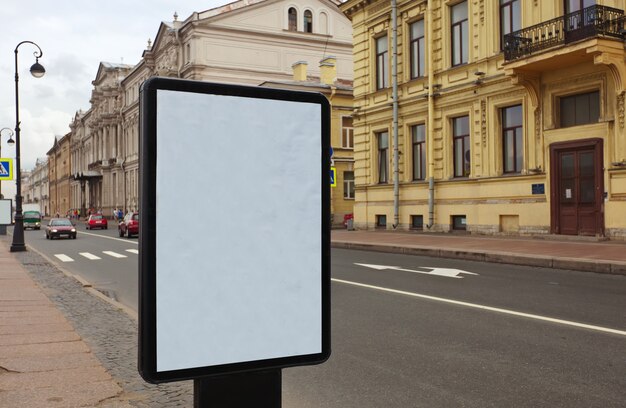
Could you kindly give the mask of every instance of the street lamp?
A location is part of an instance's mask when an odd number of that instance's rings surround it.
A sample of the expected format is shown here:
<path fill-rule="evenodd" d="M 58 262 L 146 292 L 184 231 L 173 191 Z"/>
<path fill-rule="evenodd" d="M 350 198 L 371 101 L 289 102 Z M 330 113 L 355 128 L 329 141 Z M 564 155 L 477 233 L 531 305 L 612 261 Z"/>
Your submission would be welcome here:
<path fill-rule="evenodd" d="M 6 130 L 8 131 L 9 139 L 7 142 L 9 144 L 14 144 L 15 142 L 12 137 L 14 135 L 13 131 L 9 128 L 5 127 L 5 128 L 0 129 L 0 158 L 2 157 L 1 148 L 1 146 L 2 132 Z M 2 181 L 0 178 L 0 199 L 2 196 L 2 192 L 1 185 Z"/>
<path fill-rule="evenodd" d="M 31 41 L 22 41 L 16 47 L 14 51 L 15 55 L 15 96 L 16 118 L 15 134 L 16 138 L 16 150 L 15 154 L 16 168 L 16 201 L 15 224 L 13 235 L 13 241 L 9 251 L 14 252 L 25 251 L 23 218 L 22 207 L 21 182 L 20 149 L 20 131 L 19 108 L 19 101 L 18 84 L 19 80 L 18 69 L 18 48 L 23 44 L 27 43 L 36 46 L 38 50 L 33 53 L 36 59 L 36 63 L 31 66 L 30 71 L 33 76 L 40 79 L 45 73 L 45 68 L 37 61 L 43 55 L 41 48 L 35 43 Z"/>

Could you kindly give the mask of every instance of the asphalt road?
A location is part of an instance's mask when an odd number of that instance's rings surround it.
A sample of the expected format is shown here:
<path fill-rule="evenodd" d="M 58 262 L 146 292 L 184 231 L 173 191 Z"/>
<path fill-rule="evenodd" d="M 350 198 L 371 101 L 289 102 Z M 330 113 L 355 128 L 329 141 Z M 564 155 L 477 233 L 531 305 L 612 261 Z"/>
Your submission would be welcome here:
<path fill-rule="evenodd" d="M 283 406 L 301 408 L 404 407 L 625 407 L 626 401 L 626 277 L 579 272 L 346 250 L 332 250 L 332 355 L 328 362 L 318 366 L 283 369 Z M 137 239 L 117 238 L 116 230 L 92 231 L 79 230 L 79 239 L 46 241 L 43 232 L 26 231 L 26 241 L 64 269 L 82 276 L 136 310 L 137 255 L 126 250 L 137 248 Z M 57 254 L 67 254 L 73 261 L 63 263 Z M 107 255 L 104 251 L 128 255 L 124 259 Z M 101 259 L 87 259 L 82 253 L 96 254 Z"/>
<path fill-rule="evenodd" d="M 138 299 L 137 291 L 138 283 L 138 237 L 129 238 L 119 238 L 116 223 L 110 223 L 109 228 L 105 230 L 86 230 L 82 222 L 77 224 L 77 240 L 64 238 L 51 240 L 46 240 L 44 230 L 25 230 L 25 241 L 27 245 L 37 250 L 58 266 L 75 275 L 80 276 L 106 295 L 137 311 Z"/>
<path fill-rule="evenodd" d="M 302 367 L 284 370 L 285 407 L 327 407 L 626 407 L 626 281 L 624 277 L 503 265 L 355 251 L 333 250 L 333 353 L 329 361 L 317 367 Z M 434 267 L 458 269 L 478 274 L 454 278 L 394 270 L 374 270 L 355 263 L 398 266 L 403 269 L 429 271 Z"/>

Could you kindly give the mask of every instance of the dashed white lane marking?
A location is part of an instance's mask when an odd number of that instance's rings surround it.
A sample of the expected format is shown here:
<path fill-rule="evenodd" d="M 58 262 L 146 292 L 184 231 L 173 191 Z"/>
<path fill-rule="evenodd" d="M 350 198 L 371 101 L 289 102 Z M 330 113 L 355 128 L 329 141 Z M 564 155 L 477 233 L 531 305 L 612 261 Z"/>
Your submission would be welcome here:
<path fill-rule="evenodd" d="M 60 260 L 60 261 L 65 262 L 72 262 L 75 260 L 70 257 L 64 254 L 55 254 L 54 256 Z"/>
<path fill-rule="evenodd" d="M 103 251 L 104 254 L 117 258 L 125 258 L 128 256 L 121 254 L 111 251 Z"/>
<path fill-rule="evenodd" d="M 133 253 L 133 254 L 137 254 L 139 253 L 138 249 L 126 249 L 126 252 Z"/>
<path fill-rule="evenodd" d="M 609 328 L 553 318 L 498 308 L 443 298 L 410 292 L 376 286 L 355 282 L 337 279 L 333 278 L 332 281 L 345 284 L 397 294 L 403 295 L 462 306 L 480 309 L 505 314 L 517 316 L 554 323 L 564 325 L 588 329 L 608 333 L 626 336 L 626 331 Z"/>
<path fill-rule="evenodd" d="M 101 259 L 101 258 L 93 254 L 86 252 L 81 252 L 80 255 L 88 259 L 93 260 L 97 260 Z"/>

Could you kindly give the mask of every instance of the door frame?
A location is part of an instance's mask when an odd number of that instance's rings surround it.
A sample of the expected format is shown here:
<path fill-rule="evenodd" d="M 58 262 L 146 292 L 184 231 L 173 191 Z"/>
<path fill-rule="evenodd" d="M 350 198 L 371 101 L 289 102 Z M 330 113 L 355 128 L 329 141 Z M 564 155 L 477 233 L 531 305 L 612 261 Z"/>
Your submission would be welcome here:
<path fill-rule="evenodd" d="M 561 234 L 558 222 L 560 218 L 560 196 L 559 192 L 560 168 L 558 161 L 558 156 L 561 152 L 588 149 L 593 149 L 595 154 L 594 158 L 595 162 L 595 199 L 597 204 L 596 223 L 596 236 L 604 236 L 605 232 L 604 213 L 604 204 L 603 200 L 604 186 L 603 139 L 599 138 L 594 138 L 582 140 L 554 143 L 550 145 L 550 206 L 550 232 L 553 234 Z"/>

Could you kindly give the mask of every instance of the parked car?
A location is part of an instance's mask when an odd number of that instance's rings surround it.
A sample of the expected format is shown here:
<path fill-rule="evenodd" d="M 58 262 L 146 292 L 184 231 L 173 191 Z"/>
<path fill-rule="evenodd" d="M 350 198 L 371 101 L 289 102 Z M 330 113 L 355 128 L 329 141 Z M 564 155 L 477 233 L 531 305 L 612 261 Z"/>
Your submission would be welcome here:
<path fill-rule="evenodd" d="M 107 219 L 103 216 L 99 214 L 95 215 L 90 215 L 87 220 L 86 223 L 86 229 L 92 229 L 96 228 L 103 229 L 108 229 L 108 224 Z"/>
<path fill-rule="evenodd" d="M 77 235 L 77 231 L 73 223 L 69 219 L 65 218 L 52 218 L 49 222 L 46 227 L 46 239 L 53 239 L 56 237 L 66 236 L 69 238 L 76 239 Z"/>
<path fill-rule="evenodd" d="M 118 228 L 119 236 L 122 237 L 126 235 L 127 238 L 129 238 L 133 235 L 138 235 L 139 229 L 139 212 L 130 212 L 125 215 L 123 220 L 118 224 Z"/>

